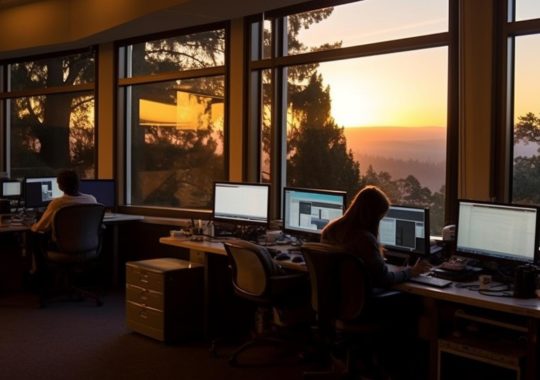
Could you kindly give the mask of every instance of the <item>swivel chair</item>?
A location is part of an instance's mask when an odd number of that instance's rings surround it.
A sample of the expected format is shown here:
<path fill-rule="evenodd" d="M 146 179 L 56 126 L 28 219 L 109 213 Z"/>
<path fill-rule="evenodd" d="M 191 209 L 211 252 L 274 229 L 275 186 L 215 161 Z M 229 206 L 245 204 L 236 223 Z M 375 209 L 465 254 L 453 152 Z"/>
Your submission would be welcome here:
<path fill-rule="evenodd" d="M 369 296 L 372 288 L 362 260 L 355 256 L 349 254 L 339 247 L 322 243 L 304 243 L 301 248 L 309 273 L 311 289 L 311 301 L 312 307 L 316 314 L 316 332 L 319 350 L 331 360 L 332 368 L 319 372 L 304 372 L 304 379 L 317 377 L 332 378 L 356 378 L 355 359 L 366 359 L 371 366 L 371 339 L 381 332 L 385 325 L 377 318 L 370 317 L 368 312 Z M 337 357 L 336 352 L 341 352 L 341 357 Z M 397 292 L 390 292 L 385 295 L 395 294 Z"/>
<path fill-rule="evenodd" d="M 98 295 L 85 289 L 75 286 L 76 274 L 89 269 L 96 264 L 100 255 L 102 246 L 104 206 L 100 204 L 74 204 L 62 208 L 56 211 L 53 217 L 51 235 L 43 245 L 37 261 L 37 268 L 41 278 L 40 297 L 40 306 L 45 306 L 49 295 L 49 275 L 56 273 L 59 274 L 64 286 L 62 290 L 67 290 L 69 295 L 75 294 L 79 297 L 88 297 L 94 299 L 97 306 L 101 306 L 102 302 Z"/>
<path fill-rule="evenodd" d="M 308 298 L 307 291 L 307 279 L 304 273 L 286 274 L 281 267 L 274 263 L 266 248 L 251 243 L 243 240 L 232 240 L 224 243 L 231 269 L 233 290 L 237 296 L 252 302 L 257 306 L 254 337 L 242 345 L 233 352 L 229 359 L 231 365 L 238 365 L 238 356 L 247 349 L 256 345 L 267 344 L 281 344 L 289 342 L 275 337 L 269 332 L 267 323 L 272 317 L 274 309 L 303 302 L 302 297 Z"/>

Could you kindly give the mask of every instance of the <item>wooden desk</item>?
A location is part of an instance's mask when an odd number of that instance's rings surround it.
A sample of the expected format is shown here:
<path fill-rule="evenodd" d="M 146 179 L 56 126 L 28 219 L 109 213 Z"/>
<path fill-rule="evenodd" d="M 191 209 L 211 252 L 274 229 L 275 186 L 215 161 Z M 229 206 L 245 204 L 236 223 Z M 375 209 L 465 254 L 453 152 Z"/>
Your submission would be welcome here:
<path fill-rule="evenodd" d="M 217 273 L 216 272 L 223 269 L 227 264 L 227 256 L 223 242 L 226 240 L 200 241 L 191 241 L 189 237 L 183 238 L 163 237 L 159 239 L 160 243 L 177 247 L 188 249 L 190 254 L 190 261 L 200 263 L 204 265 L 204 307 L 203 320 L 204 337 L 211 338 L 214 332 L 212 326 L 216 324 L 210 321 L 212 314 L 220 315 L 221 312 L 219 303 L 223 303 L 224 299 L 220 299 L 225 285 L 230 285 L 230 280 L 227 276 L 227 284 L 221 283 L 213 278 Z M 302 271 L 307 271 L 306 265 L 289 261 L 275 261 L 285 268 Z M 280 249 L 286 251 L 288 246 L 279 246 Z M 215 314 L 212 309 L 216 309 Z M 226 307 L 229 305 L 220 305 Z"/>
<path fill-rule="evenodd" d="M 112 227 L 112 249 L 113 271 L 112 282 L 113 286 L 118 285 L 119 261 L 120 263 L 119 252 L 119 225 L 124 223 L 143 220 L 145 218 L 141 215 L 121 214 L 115 213 L 103 219 L 103 223 L 108 227 Z M 26 256 L 26 232 L 30 231 L 30 226 L 20 224 L 10 224 L 0 225 L 0 233 L 13 233 L 15 232 L 22 233 L 22 240 L 21 244 L 22 256 Z"/>
<path fill-rule="evenodd" d="M 466 315 L 471 311 L 472 319 L 481 324 L 486 323 L 516 331 L 526 337 L 526 342 L 522 343 L 526 358 L 525 373 L 524 378 L 530 380 L 538 380 L 538 361 L 540 357 L 540 299 L 536 298 L 528 299 L 520 299 L 512 297 L 499 297 L 480 294 L 477 290 L 470 290 L 457 283 L 441 289 L 413 283 L 404 283 L 395 285 L 395 289 L 422 297 L 427 318 L 423 319 L 425 329 L 430 348 L 430 379 L 437 379 L 439 360 L 439 340 L 449 335 L 455 326 L 447 326 L 445 331 L 445 311 L 450 310 L 458 310 L 459 315 Z M 493 336 L 495 344 L 498 336 Z M 469 342 L 470 346 L 474 348 L 474 344 Z"/>

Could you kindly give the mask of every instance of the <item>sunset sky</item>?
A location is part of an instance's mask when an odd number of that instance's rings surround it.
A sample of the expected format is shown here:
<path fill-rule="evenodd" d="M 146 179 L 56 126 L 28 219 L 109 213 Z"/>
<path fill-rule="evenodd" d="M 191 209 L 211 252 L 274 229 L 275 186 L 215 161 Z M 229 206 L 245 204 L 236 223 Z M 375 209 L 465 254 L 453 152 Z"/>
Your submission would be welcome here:
<path fill-rule="evenodd" d="M 447 97 L 447 48 L 443 47 L 341 61 L 322 63 L 319 68 L 325 84 L 330 86 L 332 102 L 332 113 L 337 123 L 345 127 L 368 126 L 433 126 L 446 127 Z M 309 30 L 300 33 L 299 39 L 308 46 L 317 46 L 323 43 L 341 41 L 344 47 L 359 44 L 376 42 L 446 31 L 448 17 L 447 0 L 407 0 L 407 12 L 403 12 L 402 0 L 366 0 L 358 3 L 336 6 L 330 18 L 312 26 Z M 518 37 L 516 44 L 516 96 L 515 113 L 516 117 L 529 112 L 540 113 L 540 76 L 537 71 L 540 66 L 540 35 Z M 540 17 L 540 0 L 517 0 L 516 16 L 517 20 Z"/>

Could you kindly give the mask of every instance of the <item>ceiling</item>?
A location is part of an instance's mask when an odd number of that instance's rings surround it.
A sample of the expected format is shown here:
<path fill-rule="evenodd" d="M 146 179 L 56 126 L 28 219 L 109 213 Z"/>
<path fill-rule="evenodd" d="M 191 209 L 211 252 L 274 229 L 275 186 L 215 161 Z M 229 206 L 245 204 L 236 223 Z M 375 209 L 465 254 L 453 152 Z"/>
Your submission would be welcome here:
<path fill-rule="evenodd" d="M 78 48 L 101 43 L 114 41 L 148 34 L 217 22 L 224 21 L 304 2 L 306 0 L 184 0 L 171 7 L 137 17 L 104 30 L 78 37 L 70 40 L 66 38 L 66 43 L 56 43 L 52 45 L 35 46 L 14 51 L 9 49 L 0 52 L 0 59 L 28 55 Z M 26 6 L 32 3 L 46 2 L 52 0 L 0 0 L 0 12 L 15 9 L 19 6 Z M 136 6 L 141 2 L 138 0 L 124 0 L 125 3 Z M 72 2 L 89 0 L 55 0 L 59 1 L 66 1 L 66 6 L 73 4 Z M 94 3 L 98 8 L 100 3 Z M 154 1 L 164 4 L 158 0 Z"/>

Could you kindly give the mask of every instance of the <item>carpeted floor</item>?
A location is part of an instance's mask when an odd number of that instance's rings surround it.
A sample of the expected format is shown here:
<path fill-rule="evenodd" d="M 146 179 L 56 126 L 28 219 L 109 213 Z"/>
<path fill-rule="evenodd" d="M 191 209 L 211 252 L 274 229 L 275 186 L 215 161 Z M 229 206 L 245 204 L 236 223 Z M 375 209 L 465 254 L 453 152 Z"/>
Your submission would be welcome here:
<path fill-rule="evenodd" d="M 221 346 L 220 355 L 216 358 L 209 354 L 209 344 L 203 341 L 168 345 L 129 331 L 125 325 L 124 298 L 121 291 L 104 297 L 105 305 L 97 308 L 92 301 L 54 303 L 43 309 L 37 308 L 37 299 L 30 293 L 0 294 L 0 379 L 101 379 L 186 379 L 190 380 L 229 379 L 239 380 L 250 379 L 264 380 L 269 379 L 276 380 L 301 379 L 306 366 L 292 357 L 279 360 L 277 365 L 245 368 L 231 368 L 227 362 L 227 355 L 235 346 Z M 254 363 L 266 360 L 266 355 L 270 355 L 262 349 L 256 349 L 246 354 L 245 361 L 251 363 L 249 355 L 253 355 Z"/>

